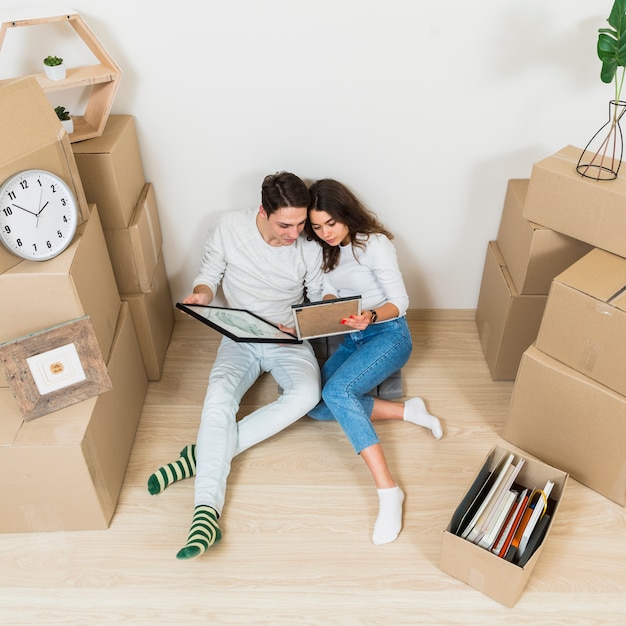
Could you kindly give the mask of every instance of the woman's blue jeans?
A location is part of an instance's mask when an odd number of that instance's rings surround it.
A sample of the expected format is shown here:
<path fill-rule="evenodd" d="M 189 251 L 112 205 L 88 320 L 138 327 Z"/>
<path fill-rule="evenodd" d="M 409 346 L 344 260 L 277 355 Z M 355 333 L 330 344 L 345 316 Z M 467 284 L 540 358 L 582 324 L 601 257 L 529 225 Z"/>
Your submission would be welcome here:
<path fill-rule="evenodd" d="M 357 454 L 367 447 L 380 442 L 371 422 L 371 415 L 375 399 L 367 394 L 373 389 L 402 367 L 407 362 L 412 350 L 412 340 L 405 316 L 369 326 L 364 331 L 355 331 L 347 335 L 344 341 L 322 367 L 322 401 L 308 413 L 310 417 L 319 420 L 336 420 L 342 427 Z"/>

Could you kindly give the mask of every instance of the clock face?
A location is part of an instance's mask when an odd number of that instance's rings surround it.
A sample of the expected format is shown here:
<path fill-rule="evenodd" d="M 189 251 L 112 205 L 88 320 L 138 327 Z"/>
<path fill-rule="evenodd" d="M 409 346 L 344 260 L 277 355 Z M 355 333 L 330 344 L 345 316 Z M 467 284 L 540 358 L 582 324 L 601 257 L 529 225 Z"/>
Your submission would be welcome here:
<path fill-rule="evenodd" d="M 14 254 L 28 260 L 43 261 L 53 258 L 70 245 L 77 227 L 78 211 L 76 200 L 69 186 L 57 176 L 45 170 L 27 170 L 11 176 L 0 188 L 0 240 Z"/>

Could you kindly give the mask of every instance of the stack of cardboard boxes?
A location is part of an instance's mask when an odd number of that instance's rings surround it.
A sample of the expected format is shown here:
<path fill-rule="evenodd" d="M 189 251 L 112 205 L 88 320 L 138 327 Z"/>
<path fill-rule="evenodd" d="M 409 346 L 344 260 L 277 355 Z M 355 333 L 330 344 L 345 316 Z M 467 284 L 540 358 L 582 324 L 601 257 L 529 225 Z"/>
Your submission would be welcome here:
<path fill-rule="evenodd" d="M 149 380 L 160 379 L 166 351 L 174 325 L 174 311 L 162 251 L 162 237 L 154 185 L 145 181 L 134 118 L 129 115 L 110 115 L 101 137 L 71 144 L 87 200 L 96 204 L 101 215 L 105 238 L 116 281 L 122 300 L 128 303 L 138 338 L 145 368 Z"/>
<path fill-rule="evenodd" d="M 513 179 L 508 182 L 497 240 L 489 243 L 485 263 L 476 314 L 476 322 L 486 360 L 494 380 L 514 380 L 523 353 L 536 339 L 552 279 L 560 272 L 591 250 L 591 245 L 529 220 L 523 213 L 530 181 L 526 179 Z"/>
<path fill-rule="evenodd" d="M 524 209 L 527 218 L 596 247 L 552 280 L 536 343 L 524 352 L 516 380 L 504 433 L 504 438 L 534 455 L 568 472 L 575 479 L 623 506 L 626 502 L 626 369 L 623 364 L 626 338 L 626 171 L 614 181 L 597 181 L 579 176 L 575 168 L 580 153 L 579 149 L 570 146 L 534 165 Z"/>
<path fill-rule="evenodd" d="M 46 169 L 60 176 L 71 185 L 80 206 L 79 224 L 76 236 L 70 246 L 53 259 L 41 262 L 23 261 L 4 250 L 0 256 L 0 299 L 3 309 L 3 322 L 0 328 L 0 342 L 6 342 L 84 316 L 89 317 L 112 384 L 111 390 L 31 421 L 24 421 L 4 374 L 0 379 L 0 499 L 3 503 L 0 532 L 42 531 L 107 528 L 115 508 L 147 389 L 148 382 L 128 304 L 121 301 L 105 241 L 100 208 L 87 202 L 68 138 L 36 80 L 32 77 L 1 88 L 0 135 L 4 138 L 0 170 L 1 180 L 24 169 Z"/>
<path fill-rule="evenodd" d="M 497 240 L 489 244 L 475 321 L 493 379 L 515 380 L 503 438 L 541 461 L 528 457 L 525 462 L 534 477 L 554 479 L 558 509 L 568 475 L 624 507 L 626 503 L 626 369 L 623 362 L 626 351 L 626 170 L 615 181 L 598 181 L 582 177 L 575 169 L 582 150 L 569 146 L 534 165 L 530 179 L 509 180 Z M 541 552 L 540 547 L 523 568 L 511 564 L 451 532 L 452 522 L 444 532 L 440 568 L 505 605 L 513 606 L 521 594 Z M 481 471 L 493 470 L 493 461 L 504 449 L 497 445 Z M 471 488 L 456 512 L 466 507 Z"/>

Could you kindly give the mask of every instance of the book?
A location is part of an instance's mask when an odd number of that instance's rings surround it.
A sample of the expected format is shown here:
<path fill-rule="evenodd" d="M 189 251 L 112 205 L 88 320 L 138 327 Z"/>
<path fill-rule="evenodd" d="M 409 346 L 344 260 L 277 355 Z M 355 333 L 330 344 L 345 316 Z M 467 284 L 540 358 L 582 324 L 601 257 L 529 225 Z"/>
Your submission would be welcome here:
<path fill-rule="evenodd" d="M 493 507 L 487 517 L 483 522 L 482 526 L 475 540 L 476 544 L 480 542 L 484 534 L 492 526 L 493 516 L 500 512 L 502 500 L 509 493 L 514 482 L 522 468 L 524 463 L 524 459 L 520 459 L 516 465 L 508 468 L 507 473 L 498 490 L 494 496 L 495 501 Z"/>
<path fill-rule="evenodd" d="M 484 509 L 482 513 L 476 522 L 472 531 L 468 534 L 467 539 L 475 543 L 479 544 L 487 530 L 491 528 L 494 515 L 501 511 L 502 500 L 509 492 L 512 484 L 519 473 L 524 463 L 524 459 L 520 459 L 516 465 L 508 465 L 501 480 L 494 490 L 491 500 Z"/>
<path fill-rule="evenodd" d="M 541 544 L 546 533 L 550 522 L 550 515 L 544 514 L 531 534 L 525 550 L 515 563 L 519 566 L 524 567 L 536 550 Z"/>
<path fill-rule="evenodd" d="M 517 556 L 518 560 L 522 556 L 527 547 L 531 535 L 536 525 L 546 512 L 548 504 L 548 498 L 554 485 L 554 482 L 548 480 L 542 490 L 538 490 L 534 491 L 540 496 L 534 507 L 528 522 L 523 531 L 521 539 L 519 544 Z"/>
<path fill-rule="evenodd" d="M 460 536 L 464 531 L 476 512 L 490 487 L 490 483 L 493 479 L 493 472 L 489 471 L 489 461 L 487 461 L 480 470 L 474 481 L 455 512 L 452 521 L 451 528 L 455 534 Z"/>
<path fill-rule="evenodd" d="M 451 529 L 454 534 L 461 535 L 472 518 L 485 495 L 489 487 L 487 486 L 492 475 L 488 468 L 488 464 L 485 463 L 458 507 L 453 516 L 451 523 Z"/>
<path fill-rule="evenodd" d="M 530 522 L 533 514 L 536 514 L 535 522 L 545 509 L 543 491 L 536 489 L 531 492 L 527 506 L 509 547 L 514 551 L 513 556 L 518 552 L 524 533 Z M 551 484 L 549 480 L 547 484 Z"/>
<path fill-rule="evenodd" d="M 518 492 L 510 489 L 505 495 L 501 502 L 495 515 L 485 531 L 483 536 L 478 543 L 479 546 L 489 550 L 492 548 L 500 531 L 513 507 L 514 507 Z"/>
<path fill-rule="evenodd" d="M 461 537 L 467 539 L 483 512 L 491 500 L 513 459 L 515 455 L 505 453 L 498 462 L 491 474 L 485 486 L 485 494 L 477 504 L 476 510 L 473 516 L 461 534 Z"/>
<path fill-rule="evenodd" d="M 511 543 L 512 539 L 521 519 L 529 498 L 529 489 L 525 488 L 520 494 L 513 508 L 509 517 L 493 547 L 491 550 L 501 558 L 503 558 Z"/>

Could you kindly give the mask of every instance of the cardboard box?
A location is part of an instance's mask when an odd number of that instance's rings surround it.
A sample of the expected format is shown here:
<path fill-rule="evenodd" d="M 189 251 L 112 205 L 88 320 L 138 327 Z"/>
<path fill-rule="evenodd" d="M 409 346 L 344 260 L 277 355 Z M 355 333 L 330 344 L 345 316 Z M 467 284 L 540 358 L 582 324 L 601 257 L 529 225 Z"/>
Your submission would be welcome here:
<path fill-rule="evenodd" d="M 123 293 L 144 293 L 150 290 L 152 278 L 160 255 L 162 243 L 162 236 L 154 188 L 152 184 L 146 182 L 128 227 L 124 229 L 105 230 L 104 233 L 119 291 Z"/>
<path fill-rule="evenodd" d="M 22 259 L 11 253 L 4 245 L 0 244 L 0 274 L 18 264 Z"/>
<path fill-rule="evenodd" d="M 68 136 L 59 121 L 48 99 L 35 78 L 31 76 L 0 87 L 0 137 L 2 137 L 2 149 L 0 153 L 0 184 L 16 173 L 29 169 L 43 169 L 51 172 L 62 178 L 69 186 L 77 200 L 79 211 L 79 222 L 86 220 L 89 213 L 84 192 Z M 0 274 L 22 261 L 0 245 Z"/>
<path fill-rule="evenodd" d="M 538 349 L 626 397 L 626 370 L 624 359 L 626 352 L 626 259 L 596 248 L 564 272 L 555 278 L 547 302 L 536 343 Z"/>
<path fill-rule="evenodd" d="M 164 260 L 161 254 L 154 274 L 150 290 L 144 293 L 132 294 L 122 294 L 121 298 L 129 304 L 141 351 L 146 372 L 150 380 L 160 380 L 164 360 L 174 326 L 174 308 L 169 287 Z"/>
<path fill-rule="evenodd" d="M 0 275 L 0 300 L 3 304 L 3 322 L 0 326 L 0 342 L 12 340 L 89 314 L 102 353 L 106 361 L 109 354 L 118 318 L 121 301 L 114 276 L 97 210 L 93 207 L 92 213 L 87 222 L 78 227 L 77 234 L 68 248 L 55 258 L 43 262 L 23 261 Z"/>
<path fill-rule="evenodd" d="M 591 250 L 592 246 L 529 221 L 522 216 L 529 183 L 529 179 L 510 179 L 508 183 L 497 239 L 498 245 L 516 288 L 520 294 L 547 295 L 553 278 Z"/>
<path fill-rule="evenodd" d="M 32 532 L 106 529 L 114 513 L 147 389 L 147 381 L 127 304 L 123 304 L 107 368 L 113 384 L 112 390 L 30 422 L 24 422 L 8 389 L 0 389 L 0 475 L 0 499 L 4 505 L 0 519 L 0 532 Z"/>
<path fill-rule="evenodd" d="M 492 449 L 474 478 L 453 518 L 444 532 L 440 565 L 441 570 L 453 576 L 507 607 L 513 607 L 522 593 L 547 541 L 557 515 L 568 478 L 567 473 L 526 456 L 515 454 L 514 464 L 522 457 L 525 461 L 516 482 L 525 487 L 542 489 L 548 480 L 554 481 L 554 486 L 550 495 L 554 505 L 549 525 L 543 540 L 523 568 L 514 564 L 471 542 L 452 533 L 453 520 L 465 507 L 465 501 L 472 493 L 472 487 L 476 485 L 477 479 L 493 469 L 503 454 L 511 451 L 496 444 Z"/>
<path fill-rule="evenodd" d="M 526 351 L 521 362 L 503 435 L 506 440 L 548 463 L 560 467 L 578 481 L 621 505 L 626 506 L 626 445 L 626 398 L 538 350 L 534 345 Z"/>
<path fill-rule="evenodd" d="M 97 204 L 104 230 L 127 228 L 145 182 L 144 172 L 136 134 L 134 118 L 130 115 L 110 115 L 103 133 L 100 137 L 71 144 L 88 202 Z"/>
<path fill-rule="evenodd" d="M 626 201 L 626 167 L 622 167 L 617 179 L 610 181 L 598 181 L 583 177 L 575 170 L 582 150 L 573 146 L 568 146 L 557 153 L 534 164 L 532 170 L 523 216 L 528 220 L 621 256 L 626 256 L 626 212 L 624 208 Z"/>
<path fill-rule="evenodd" d="M 476 313 L 476 323 L 483 351 L 493 380 L 514 380 L 522 354 L 536 339 L 547 297 L 543 295 L 520 295 L 516 288 L 505 264 L 496 242 L 492 241 L 488 247 Z"/>

